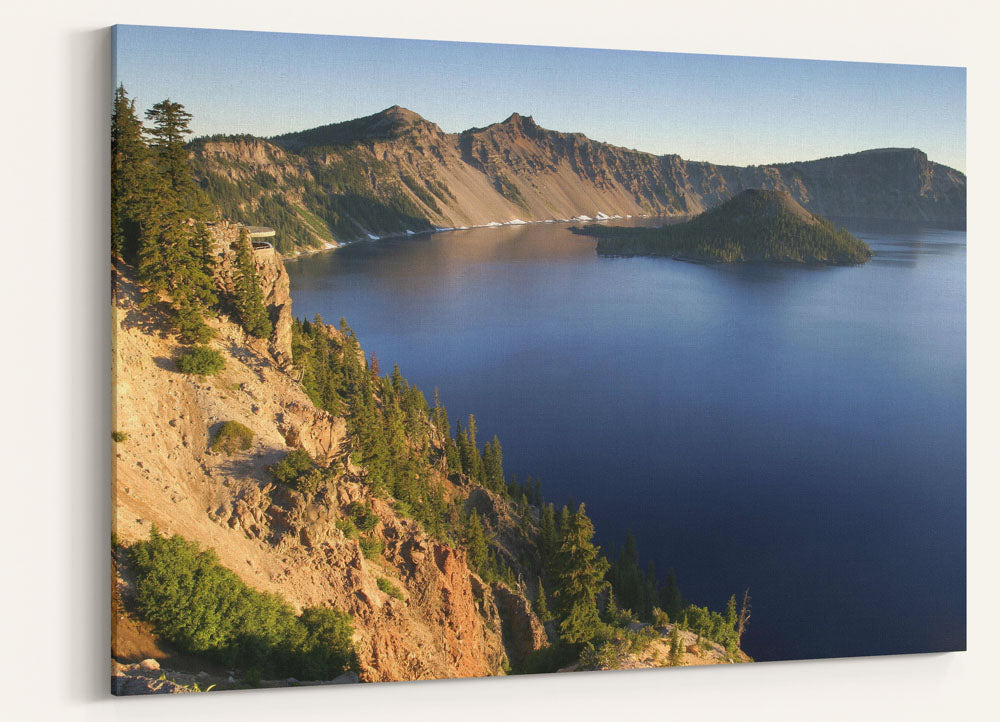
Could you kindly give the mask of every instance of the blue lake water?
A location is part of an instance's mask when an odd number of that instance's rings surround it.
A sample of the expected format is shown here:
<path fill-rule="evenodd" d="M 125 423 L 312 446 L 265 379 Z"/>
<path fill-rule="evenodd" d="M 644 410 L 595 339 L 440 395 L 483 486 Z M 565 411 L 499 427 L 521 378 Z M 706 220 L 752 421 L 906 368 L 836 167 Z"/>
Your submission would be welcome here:
<path fill-rule="evenodd" d="M 318 311 L 331 324 L 345 315 L 368 352 L 375 351 L 385 372 L 395 364 L 430 397 L 436 386 L 452 419 L 475 412 L 481 441 L 499 435 L 507 471 L 542 478 L 544 495 L 557 503 L 584 501 L 605 547 L 634 532 L 644 565 L 652 558 L 661 575 L 674 567 L 682 592 L 692 601 L 721 608 L 731 594 L 750 588 L 753 615 L 743 645 L 758 660 L 965 649 L 965 232 L 908 225 L 852 225 L 848 226 L 875 249 L 875 259 L 862 267 L 702 266 L 665 259 L 597 257 L 594 242 L 553 224 L 482 229 L 356 245 L 288 262 L 295 313 L 311 319 Z"/>

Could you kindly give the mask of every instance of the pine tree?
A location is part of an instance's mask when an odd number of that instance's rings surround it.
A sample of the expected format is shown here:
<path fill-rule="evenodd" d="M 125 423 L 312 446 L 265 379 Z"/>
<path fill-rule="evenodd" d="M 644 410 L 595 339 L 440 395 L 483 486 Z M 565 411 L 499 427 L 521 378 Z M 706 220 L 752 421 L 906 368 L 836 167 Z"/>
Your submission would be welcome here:
<path fill-rule="evenodd" d="M 735 595 L 731 595 L 727 605 L 727 608 L 725 616 L 725 622 L 727 630 L 732 630 L 735 632 L 738 622 L 737 605 Z"/>
<path fill-rule="evenodd" d="M 674 623 L 670 638 L 670 649 L 669 664 L 672 666 L 678 666 L 683 665 L 684 651 L 683 644 L 680 636 L 679 625 Z"/>
<path fill-rule="evenodd" d="M 195 183 L 188 160 L 188 151 L 185 138 L 192 133 L 189 126 L 192 116 L 180 103 L 173 102 L 168 98 L 156 104 L 146 112 L 146 117 L 151 125 L 146 131 L 150 138 L 150 147 L 172 194 L 189 215 L 199 218 L 206 210 L 204 197 Z"/>
<path fill-rule="evenodd" d="M 474 415 L 470 414 L 468 418 L 467 434 L 468 442 L 465 447 L 466 451 L 466 457 L 463 461 L 463 466 L 468 476 L 474 481 L 483 484 L 485 475 L 484 470 L 483 460 L 478 449 L 476 435 L 477 427 Z"/>
<path fill-rule="evenodd" d="M 583 644 L 593 639 L 603 629 L 597 606 L 597 596 L 605 585 L 604 578 L 609 565 L 600 553 L 600 549 L 592 543 L 594 528 L 582 503 L 577 512 L 571 516 L 566 525 L 561 546 L 555 560 L 556 592 L 560 615 L 563 619 L 560 625 L 560 639 L 571 644 Z"/>
<path fill-rule="evenodd" d="M 560 542 L 560 546 L 570 526 L 571 516 L 568 505 L 564 505 L 560 512 L 557 523 L 557 529 Z"/>
<path fill-rule="evenodd" d="M 675 620 L 679 618 L 682 612 L 684 606 L 682 597 L 676 583 L 676 577 L 672 568 L 668 574 L 663 588 L 661 592 L 661 605 L 663 609 L 668 615 L 671 620 Z"/>
<path fill-rule="evenodd" d="M 271 335 L 272 325 L 266 309 L 254 262 L 252 246 L 247 230 L 243 228 L 240 232 L 239 246 L 236 261 L 236 275 L 234 281 L 234 303 L 241 323 L 248 333 L 259 338 L 266 338 Z"/>
<path fill-rule="evenodd" d="M 502 448 L 498 438 L 494 435 L 493 439 L 485 445 L 482 459 L 484 470 L 484 479 L 486 487 L 498 493 L 501 493 L 505 485 L 502 461 Z"/>
<path fill-rule="evenodd" d="M 404 386 L 405 382 L 399 369 L 398 364 L 394 364 L 391 376 L 391 385 L 393 390 L 397 397 L 402 398 L 404 393 Z"/>
<path fill-rule="evenodd" d="M 435 387 L 433 396 L 434 400 L 434 404 L 432 416 L 432 420 L 440 435 L 450 435 L 450 425 L 446 408 L 441 404 L 438 388 Z"/>
<path fill-rule="evenodd" d="M 478 573 L 485 578 L 489 565 L 489 550 L 482 524 L 476 509 L 472 509 L 465 527 L 465 542 L 468 552 L 470 566 Z"/>
<path fill-rule="evenodd" d="M 550 503 L 542 506 L 540 513 L 538 547 L 543 565 L 547 567 L 551 564 L 559 545 L 559 536 L 556 526 L 554 506 Z"/>
<path fill-rule="evenodd" d="M 604 617 L 605 622 L 612 626 L 616 626 L 619 624 L 621 613 L 615 601 L 613 588 L 609 588 L 607 595 L 607 599 L 605 604 Z"/>
<path fill-rule="evenodd" d="M 165 100 L 146 112 L 146 116 L 153 124 L 148 131 L 154 170 L 149 185 L 149 201 L 143 209 L 138 240 L 137 278 L 148 290 L 143 302 L 148 304 L 156 301 L 162 292 L 170 295 L 174 323 L 183 340 L 192 343 L 202 343 L 211 336 L 203 319 L 206 309 L 218 301 L 214 293 L 213 263 L 210 238 L 205 227 L 197 221 L 204 213 L 203 198 L 193 182 L 183 138 L 192 131 L 187 127 L 191 117 L 180 104 Z"/>
<path fill-rule="evenodd" d="M 551 613 L 548 608 L 547 601 L 541 578 L 539 576 L 538 581 L 538 592 L 534 606 L 534 610 L 539 619 L 544 623 L 549 621 L 551 618 Z"/>
<path fill-rule="evenodd" d="M 143 126 L 135 111 L 134 100 L 129 98 L 124 88 L 121 84 L 115 91 L 111 123 L 111 247 L 113 255 L 124 257 L 127 261 L 134 261 L 138 252 L 138 244 L 142 222 L 152 200 L 154 180 L 150 153 L 143 136 Z"/>

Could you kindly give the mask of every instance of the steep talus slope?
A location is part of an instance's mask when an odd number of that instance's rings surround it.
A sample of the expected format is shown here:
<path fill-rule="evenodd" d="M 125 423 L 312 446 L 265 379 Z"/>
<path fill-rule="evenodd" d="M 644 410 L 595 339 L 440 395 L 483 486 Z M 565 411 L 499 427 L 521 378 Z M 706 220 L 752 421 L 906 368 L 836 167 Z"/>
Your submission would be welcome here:
<path fill-rule="evenodd" d="M 374 115 L 265 140 L 246 136 L 200 139 L 191 144 L 195 175 L 227 216 L 278 226 L 282 251 L 440 226 L 457 227 L 520 219 L 528 221 L 572 218 L 581 215 L 684 215 L 702 212 L 749 188 L 786 191 L 807 209 L 826 216 L 927 221 L 958 225 L 965 223 L 966 176 L 932 161 L 918 149 L 882 149 L 805 162 L 743 167 L 688 161 L 674 155 L 659 156 L 591 140 L 582 134 L 551 131 L 516 113 L 500 123 L 450 134 L 411 111 L 395 106 Z"/>
<path fill-rule="evenodd" d="M 362 676 L 370 681 L 501 674 L 509 660 L 503 633 L 506 625 L 509 644 L 532 650 L 540 644 L 540 624 L 528 605 L 497 601 L 493 585 L 484 584 L 468 567 L 465 550 L 444 545 L 428 537 L 414 521 L 400 517 L 387 502 L 372 497 L 347 461 L 348 443 L 344 420 L 316 408 L 287 369 L 280 332 L 269 340 L 249 340 L 238 326 L 226 320 L 210 321 L 218 337 L 210 344 L 226 358 L 225 370 L 205 380 L 177 373 L 172 360 L 179 348 L 174 337 L 166 332 L 158 308 L 143 309 L 128 266 L 115 270 L 115 428 L 128 434 L 128 439 L 115 445 L 114 515 L 117 538 L 125 545 L 148 536 L 152 523 L 166 533 L 177 533 L 216 551 L 221 562 L 257 590 L 279 593 L 296 608 L 330 604 L 353 615 Z M 294 446 L 301 446 L 319 460 L 343 471 L 313 495 L 304 495 L 274 481 L 266 468 L 280 460 Z M 378 517 L 377 531 L 386 548 L 376 560 L 366 559 L 357 543 L 335 527 L 351 502 L 364 501 Z M 210 434 L 225 420 L 237 420 L 254 431 L 251 450 L 227 456 L 209 452 Z M 276 255 L 258 252 L 255 261 L 275 310 L 287 304 L 287 277 Z M 382 576 L 404 591 L 401 601 L 378 588 Z M 232 229 L 216 230 L 221 254 Z"/>

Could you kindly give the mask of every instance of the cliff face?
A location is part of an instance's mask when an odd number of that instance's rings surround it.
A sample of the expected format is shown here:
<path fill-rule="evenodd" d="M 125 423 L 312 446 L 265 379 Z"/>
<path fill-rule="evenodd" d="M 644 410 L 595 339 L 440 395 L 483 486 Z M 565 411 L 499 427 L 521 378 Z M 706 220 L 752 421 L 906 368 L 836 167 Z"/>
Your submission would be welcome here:
<path fill-rule="evenodd" d="M 267 247 L 255 248 L 253 252 L 254 263 L 258 281 L 262 289 L 263 298 L 273 324 L 273 330 L 269 342 L 269 349 L 279 364 L 284 367 L 290 366 L 292 360 L 291 343 L 291 330 L 293 321 L 289 279 L 279 255 L 269 243 Z M 236 280 L 237 258 L 240 239 L 240 224 L 222 221 L 210 227 L 216 258 L 216 281 L 219 288 L 227 295 L 233 295 Z"/>
<path fill-rule="evenodd" d="M 464 549 L 448 547 L 426 536 L 416 522 L 399 516 L 387 502 L 371 497 L 346 460 L 349 447 L 344 420 L 315 407 L 287 369 L 288 340 L 280 326 L 272 340 L 247 341 L 241 328 L 225 320 L 209 321 L 217 336 L 210 345 L 224 356 L 226 368 L 206 380 L 177 373 L 172 360 L 179 349 L 156 307 L 143 309 L 127 266 L 115 271 L 115 428 L 128 434 L 128 439 L 115 445 L 113 496 L 114 528 L 123 544 L 147 537 L 152 523 L 166 533 L 178 533 L 216 551 L 221 562 L 256 589 L 280 594 L 296 608 L 329 604 L 352 614 L 363 679 L 370 681 L 501 675 L 511 658 L 542 646 L 541 626 L 520 591 L 485 584 L 470 570 Z M 267 469 L 295 445 L 342 472 L 313 495 L 303 495 L 273 481 Z M 335 527 L 353 501 L 368 503 L 378 517 L 377 533 L 386 547 L 377 559 L 366 559 L 357 543 Z M 258 255 L 258 269 L 273 311 L 291 314 L 287 275 L 273 252 Z M 212 433 L 225 420 L 238 420 L 254 432 L 253 448 L 228 457 L 208 451 Z M 220 285 L 229 277 L 227 242 L 236 228 L 220 226 L 216 230 L 221 255 Z M 404 593 L 400 601 L 379 589 L 378 579 L 387 578 Z M 128 599 L 128 574 L 121 575 L 118 592 Z"/>
<path fill-rule="evenodd" d="M 459 227 L 512 220 L 568 219 L 581 215 L 682 215 L 702 212 L 750 188 L 786 191 L 808 210 L 827 216 L 924 221 L 961 225 L 965 222 L 966 179 L 962 173 L 933 162 L 917 149 L 882 149 L 811 161 L 742 168 L 686 161 L 675 155 L 658 156 L 594 141 L 580 134 L 551 131 L 516 113 L 501 123 L 452 135 L 407 109 L 395 107 L 368 117 L 265 140 L 247 137 L 214 139 L 192 143 L 192 158 L 198 178 L 230 214 L 250 217 L 266 208 L 288 216 L 289 247 L 355 239 L 438 226 Z"/>

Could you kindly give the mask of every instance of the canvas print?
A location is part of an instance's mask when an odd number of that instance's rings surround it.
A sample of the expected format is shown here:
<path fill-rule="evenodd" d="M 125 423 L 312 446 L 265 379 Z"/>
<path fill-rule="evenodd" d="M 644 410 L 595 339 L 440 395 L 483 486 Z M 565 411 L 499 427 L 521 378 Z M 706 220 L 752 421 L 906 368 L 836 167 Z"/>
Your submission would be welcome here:
<path fill-rule="evenodd" d="M 960 68 L 131 26 L 113 28 L 110 227 L 113 328 L 111 689 L 121 695 L 748 663 L 777 660 L 963 650 L 966 644 L 965 71 Z"/>

